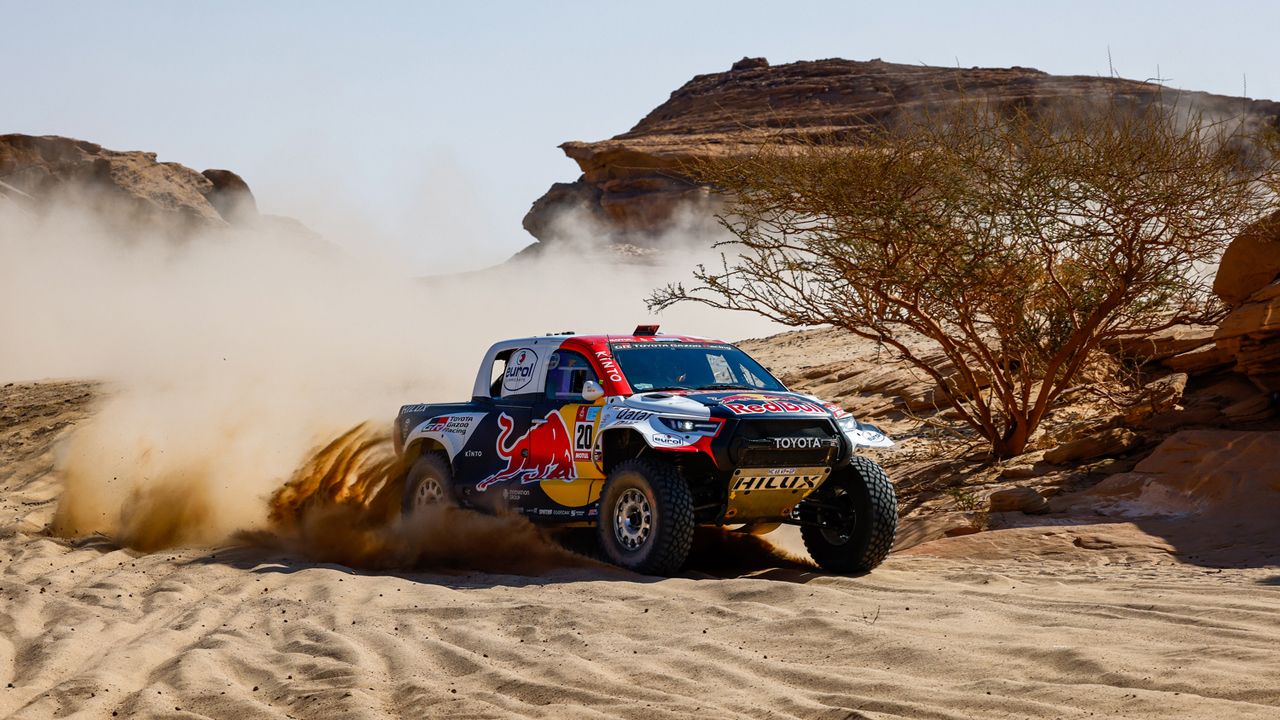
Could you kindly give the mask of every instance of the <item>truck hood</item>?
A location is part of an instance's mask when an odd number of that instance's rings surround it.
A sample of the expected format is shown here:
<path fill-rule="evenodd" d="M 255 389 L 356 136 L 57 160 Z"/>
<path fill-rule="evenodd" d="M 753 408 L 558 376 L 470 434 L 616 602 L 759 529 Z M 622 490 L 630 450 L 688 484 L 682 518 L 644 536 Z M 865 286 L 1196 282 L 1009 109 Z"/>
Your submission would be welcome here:
<path fill-rule="evenodd" d="M 634 394 L 624 401 L 628 406 L 653 412 L 669 412 L 698 417 L 721 416 L 782 415 L 815 416 L 837 416 L 837 408 L 814 397 L 788 391 L 759 391 L 730 390 L 726 391 L 658 391 Z"/>

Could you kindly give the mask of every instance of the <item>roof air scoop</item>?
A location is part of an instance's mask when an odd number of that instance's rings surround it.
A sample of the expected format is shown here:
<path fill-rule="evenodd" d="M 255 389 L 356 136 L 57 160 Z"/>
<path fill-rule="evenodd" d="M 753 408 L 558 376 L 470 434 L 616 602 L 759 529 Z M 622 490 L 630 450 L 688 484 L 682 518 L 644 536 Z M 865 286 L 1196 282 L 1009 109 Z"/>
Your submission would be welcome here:
<path fill-rule="evenodd" d="M 654 336 L 658 333 L 659 325 L 638 325 L 635 329 L 633 333 L 634 336 Z"/>

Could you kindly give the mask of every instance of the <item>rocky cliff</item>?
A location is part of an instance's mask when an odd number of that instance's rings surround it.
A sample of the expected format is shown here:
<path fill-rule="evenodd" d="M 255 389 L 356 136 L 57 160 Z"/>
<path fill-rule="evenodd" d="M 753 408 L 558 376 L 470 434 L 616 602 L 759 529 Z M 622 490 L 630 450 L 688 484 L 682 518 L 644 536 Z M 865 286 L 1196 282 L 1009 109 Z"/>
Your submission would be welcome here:
<path fill-rule="evenodd" d="M 265 228 L 310 242 L 318 237 L 293 219 L 260 214 L 249 186 L 240 176 L 229 170 L 211 169 L 200 172 L 174 162 L 159 162 L 155 153 L 136 151 L 113 151 L 94 143 L 64 137 L 0 134 L 0 203 L 15 206 L 22 212 L 43 213 L 64 203 L 95 213 L 100 219 L 129 232 L 153 232 L 172 237 L 199 231 L 244 227 Z"/>
<path fill-rule="evenodd" d="M 532 205 L 523 226 L 540 241 L 556 239 L 556 219 L 566 210 L 575 210 L 613 241 L 644 245 L 682 221 L 687 208 L 697 215 L 715 207 L 714 191 L 691 182 L 681 170 L 691 161 L 712 156 L 743 153 L 778 133 L 804 135 L 836 133 L 855 139 L 859 129 L 887 123 L 921 108 L 935 108 L 977 97 L 1007 104 L 1044 106 L 1087 102 L 1089 98 L 1120 95 L 1144 104 L 1161 98 L 1232 116 L 1246 114 L 1274 124 L 1280 116 L 1280 103 L 1170 90 L 1155 84 L 1114 78 L 1051 75 L 1030 68 L 951 68 L 831 59 L 772 66 L 763 58 L 744 58 L 726 72 L 696 76 L 628 131 L 602 142 L 566 142 L 559 147 L 580 166 L 583 175 L 573 182 L 556 184 Z"/>

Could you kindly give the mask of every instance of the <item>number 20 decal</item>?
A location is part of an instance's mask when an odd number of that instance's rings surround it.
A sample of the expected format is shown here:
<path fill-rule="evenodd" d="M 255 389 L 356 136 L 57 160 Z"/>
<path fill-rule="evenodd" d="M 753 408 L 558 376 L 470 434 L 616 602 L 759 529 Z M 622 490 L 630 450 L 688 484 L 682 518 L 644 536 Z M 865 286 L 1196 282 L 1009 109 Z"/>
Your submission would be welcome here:
<path fill-rule="evenodd" d="M 575 426 L 575 450 L 589 451 L 592 447 L 594 428 L 593 423 L 587 422 L 578 422 Z"/>

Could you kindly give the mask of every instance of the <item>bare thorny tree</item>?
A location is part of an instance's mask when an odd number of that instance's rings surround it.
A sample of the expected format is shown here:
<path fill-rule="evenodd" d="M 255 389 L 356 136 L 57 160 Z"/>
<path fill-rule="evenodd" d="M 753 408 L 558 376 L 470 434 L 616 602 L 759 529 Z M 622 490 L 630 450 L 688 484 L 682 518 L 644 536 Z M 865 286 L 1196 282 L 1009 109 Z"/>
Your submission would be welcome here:
<path fill-rule="evenodd" d="M 1106 340 L 1150 333 L 1179 323 L 1212 321 L 1221 310 L 1211 292 L 1213 264 L 1227 243 L 1273 205 L 1277 157 L 1257 141 L 1246 122 L 1210 120 L 1170 104 L 1116 99 L 1073 110 L 998 108 L 979 101 L 862 133 L 855 142 L 831 136 L 767 143 L 752 155 L 708 160 L 690 168 L 695 179 L 722 190 L 729 204 L 719 220 L 734 236 L 718 269 L 697 268 L 697 286 L 672 285 L 655 292 L 649 302 L 656 309 L 687 301 L 756 313 L 790 326 L 831 325 L 891 347 L 939 384 L 961 418 L 989 441 L 997 458 L 1020 454 L 1047 411 Z M 919 350 L 919 335 L 946 357 L 951 368 L 940 367 Z"/>

